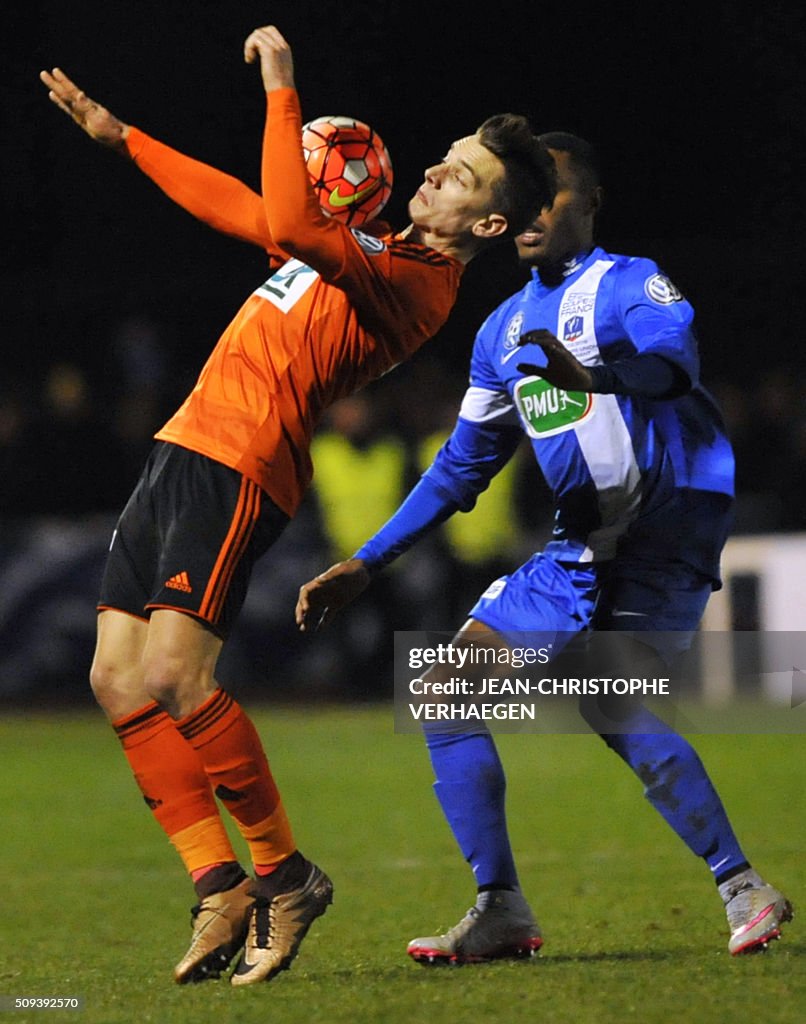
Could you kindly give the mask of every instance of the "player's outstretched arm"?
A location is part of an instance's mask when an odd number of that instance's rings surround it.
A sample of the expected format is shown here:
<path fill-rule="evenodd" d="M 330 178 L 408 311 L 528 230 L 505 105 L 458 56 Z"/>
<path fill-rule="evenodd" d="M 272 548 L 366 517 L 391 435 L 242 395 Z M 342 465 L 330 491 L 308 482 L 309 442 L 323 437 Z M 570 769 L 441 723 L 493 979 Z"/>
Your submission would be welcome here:
<path fill-rule="evenodd" d="M 216 230 L 269 250 L 273 245 L 261 197 L 238 179 L 181 153 L 126 124 L 101 105 L 91 99 L 60 69 L 54 68 L 52 72 L 42 71 L 39 76 L 49 90 L 49 98 L 95 141 L 130 157 L 142 172 L 152 179 L 171 199 L 194 216 Z"/>
<path fill-rule="evenodd" d="M 251 33 L 244 43 L 244 58 L 249 63 L 259 63 L 263 85 L 267 98 L 267 113 L 264 132 L 261 172 L 262 195 L 267 217 L 275 244 L 288 256 L 296 257 L 315 270 L 326 280 L 346 289 L 351 272 L 363 280 L 365 257 L 355 258 L 361 251 L 349 230 L 321 210 L 308 176 L 301 140 L 302 126 L 301 111 L 294 81 L 293 62 L 289 45 L 274 26 L 266 26 Z"/>
<path fill-rule="evenodd" d="M 301 632 L 313 632 L 330 622 L 335 615 L 364 591 L 371 581 L 371 577 L 362 560 L 353 558 L 336 564 L 326 571 L 301 587 L 295 613 L 296 622 Z"/>
<path fill-rule="evenodd" d="M 49 98 L 79 126 L 92 139 L 100 144 L 124 154 L 126 153 L 125 143 L 130 127 L 104 107 L 91 99 L 59 68 L 53 68 L 51 72 L 42 70 L 39 77 L 49 91 Z"/>
<path fill-rule="evenodd" d="M 247 63 L 260 62 L 261 72 L 264 88 L 267 93 L 275 89 L 288 87 L 295 88 L 293 61 L 290 46 L 275 26 L 264 26 L 253 31 L 246 39 L 244 45 L 244 58 Z"/>
<path fill-rule="evenodd" d="M 681 365 L 670 353 L 656 353 L 650 350 L 642 351 L 612 363 L 587 367 L 576 359 L 550 331 L 541 329 L 525 333 L 519 340 L 520 346 L 538 345 L 547 359 L 546 366 L 529 363 L 517 363 L 518 371 L 539 376 L 555 386 L 567 391 L 623 394 L 659 400 L 673 399 L 687 393 L 692 388 L 692 375 L 688 366 Z"/>

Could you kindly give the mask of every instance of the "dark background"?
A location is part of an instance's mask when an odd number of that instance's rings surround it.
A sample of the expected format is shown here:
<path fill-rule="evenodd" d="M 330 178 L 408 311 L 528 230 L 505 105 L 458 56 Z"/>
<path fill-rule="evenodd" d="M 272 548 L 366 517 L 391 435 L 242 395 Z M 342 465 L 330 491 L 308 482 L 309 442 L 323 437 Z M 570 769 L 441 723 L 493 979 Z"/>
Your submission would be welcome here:
<path fill-rule="evenodd" d="M 804 14 L 799 5 L 774 3 L 576 4 L 502 0 L 473 9 L 466 3 L 293 2 L 181 4 L 148 0 L 126 5 L 92 2 L 19 4 L 4 43 L 3 130 L 4 235 L 3 268 L 4 373 L 35 375 L 57 354 L 69 355 L 100 371 L 109 322 L 132 310 L 148 310 L 165 322 L 174 353 L 193 372 L 262 270 L 261 254 L 210 232 L 176 209 L 139 173 L 93 145 L 48 102 L 37 71 L 57 64 L 124 120 L 257 186 L 263 104 L 258 70 L 242 62 L 242 42 L 253 26 L 273 21 L 292 43 L 304 116 L 344 112 L 370 122 L 382 133 L 393 157 L 398 182 L 387 215 L 396 226 L 406 223 L 406 201 L 420 182 L 423 168 L 491 113 L 507 109 L 528 114 L 536 130 L 570 129 L 600 145 L 609 199 L 600 224 L 601 242 L 614 249 L 657 257 L 698 310 L 706 373 L 752 385 L 761 366 L 773 359 L 800 368 L 804 362 L 796 304 L 802 273 L 804 114 Z M 516 281 L 508 261 L 500 254 L 475 271 L 439 349 L 461 360 L 480 317 Z"/>

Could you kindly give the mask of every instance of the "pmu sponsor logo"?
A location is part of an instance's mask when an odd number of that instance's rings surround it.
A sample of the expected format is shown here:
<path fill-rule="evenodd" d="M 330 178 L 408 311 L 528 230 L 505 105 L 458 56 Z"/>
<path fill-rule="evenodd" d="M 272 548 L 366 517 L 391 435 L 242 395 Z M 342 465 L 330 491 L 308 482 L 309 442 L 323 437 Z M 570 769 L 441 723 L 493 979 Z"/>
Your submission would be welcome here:
<path fill-rule="evenodd" d="M 573 316 L 566 320 L 563 326 L 563 340 L 566 342 L 572 342 L 581 337 L 584 331 L 584 317 L 578 316 Z"/>
<path fill-rule="evenodd" d="M 519 381 L 515 388 L 515 401 L 522 419 L 530 436 L 537 438 L 545 438 L 571 429 L 589 416 L 593 408 L 593 395 L 584 392 L 566 391 L 558 388 L 539 377 L 528 377 Z"/>

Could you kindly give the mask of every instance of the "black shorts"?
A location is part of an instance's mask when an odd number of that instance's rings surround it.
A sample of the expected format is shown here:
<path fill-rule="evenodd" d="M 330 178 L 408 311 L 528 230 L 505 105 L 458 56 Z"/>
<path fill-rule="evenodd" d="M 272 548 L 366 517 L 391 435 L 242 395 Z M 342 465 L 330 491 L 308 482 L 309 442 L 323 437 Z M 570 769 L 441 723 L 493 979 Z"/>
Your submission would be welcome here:
<path fill-rule="evenodd" d="M 289 519 L 252 480 L 212 459 L 170 443 L 157 442 L 114 531 L 101 584 L 98 609 L 115 609 L 146 619 L 154 609 L 173 609 L 199 618 L 221 637 L 226 638 L 245 599 L 253 565 L 281 534 Z"/>

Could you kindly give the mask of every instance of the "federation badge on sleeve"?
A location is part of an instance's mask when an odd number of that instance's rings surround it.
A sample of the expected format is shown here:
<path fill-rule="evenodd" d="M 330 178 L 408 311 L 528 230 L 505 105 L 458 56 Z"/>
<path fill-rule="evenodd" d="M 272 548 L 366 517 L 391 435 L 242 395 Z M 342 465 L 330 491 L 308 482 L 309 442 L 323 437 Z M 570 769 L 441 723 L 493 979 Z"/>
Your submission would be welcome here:
<path fill-rule="evenodd" d="M 523 332 L 524 314 L 522 310 L 518 310 L 508 322 L 505 333 L 504 348 L 506 351 L 510 351 L 518 346 L 521 335 Z"/>
<path fill-rule="evenodd" d="M 386 244 L 382 239 L 366 233 L 355 228 L 350 228 L 351 232 L 361 248 L 365 252 L 369 255 L 376 255 L 382 252 L 386 249 Z"/>
<path fill-rule="evenodd" d="M 648 278 L 645 282 L 644 287 L 645 293 L 651 300 L 659 304 L 664 305 L 672 304 L 683 299 L 683 295 L 667 276 L 661 273 L 656 273 Z"/>

